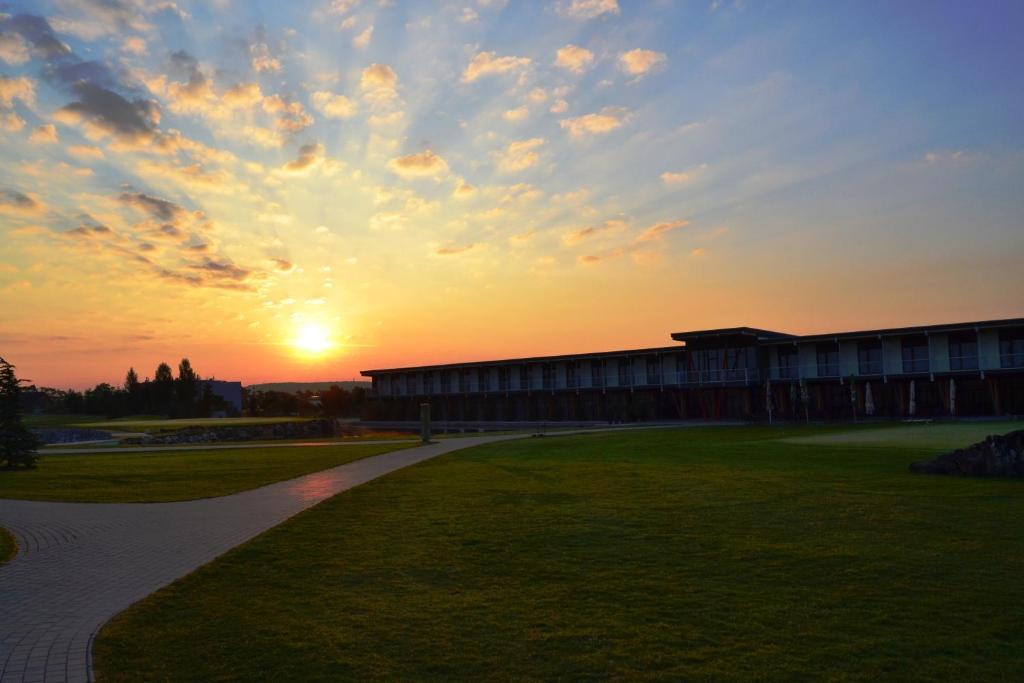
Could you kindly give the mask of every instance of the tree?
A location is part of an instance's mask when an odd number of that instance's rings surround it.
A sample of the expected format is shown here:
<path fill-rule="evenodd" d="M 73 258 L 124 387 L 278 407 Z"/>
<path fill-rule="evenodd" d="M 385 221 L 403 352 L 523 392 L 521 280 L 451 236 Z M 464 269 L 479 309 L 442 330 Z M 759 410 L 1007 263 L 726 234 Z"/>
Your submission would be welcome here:
<path fill-rule="evenodd" d="M 176 382 L 176 390 L 179 408 L 180 412 L 184 415 L 190 415 L 193 411 L 197 396 L 199 383 L 199 376 L 193 369 L 188 358 L 183 358 L 179 364 L 178 375 Z"/>
<path fill-rule="evenodd" d="M 174 391 L 174 380 L 170 366 L 165 363 L 160 363 L 157 369 L 154 377 L 153 390 L 154 408 L 161 413 L 168 413 Z"/>
<path fill-rule="evenodd" d="M 40 444 L 39 440 L 25 427 L 22 421 L 20 399 L 20 383 L 15 374 L 13 366 L 0 356 L 0 461 L 8 467 L 34 467 L 38 459 L 37 450 Z"/>
<path fill-rule="evenodd" d="M 130 367 L 125 379 L 124 388 L 128 393 L 133 395 L 138 392 L 140 384 L 137 374 L 133 367 Z"/>

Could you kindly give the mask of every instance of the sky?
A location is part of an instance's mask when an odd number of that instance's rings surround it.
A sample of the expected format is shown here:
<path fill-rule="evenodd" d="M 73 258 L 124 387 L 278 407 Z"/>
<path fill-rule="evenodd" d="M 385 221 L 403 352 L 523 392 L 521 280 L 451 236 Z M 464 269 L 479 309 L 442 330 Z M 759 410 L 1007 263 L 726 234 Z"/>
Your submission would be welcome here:
<path fill-rule="evenodd" d="M 188 357 L 201 375 L 246 382 L 353 378 L 368 368 L 671 345 L 671 331 L 742 325 L 802 333 L 1024 316 L 1024 2 L 812 2 L 587 0 L 419 2 L 352 0 L 281 2 L 126 0 L 0 1 L 0 354 L 36 384 L 62 388 L 121 382 L 129 365 L 150 377 L 158 363 Z"/>

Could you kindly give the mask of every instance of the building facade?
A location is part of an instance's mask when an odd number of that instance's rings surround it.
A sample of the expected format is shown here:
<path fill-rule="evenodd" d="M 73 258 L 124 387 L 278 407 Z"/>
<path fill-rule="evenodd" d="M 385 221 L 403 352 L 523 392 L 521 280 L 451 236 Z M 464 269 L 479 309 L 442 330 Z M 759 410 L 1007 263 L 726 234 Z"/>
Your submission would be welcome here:
<path fill-rule="evenodd" d="M 416 419 L 421 403 L 430 402 L 434 419 L 459 421 L 556 420 L 631 421 L 678 419 L 766 419 L 770 413 L 778 419 L 845 419 L 864 416 L 929 417 L 1024 414 L 1024 318 L 800 336 L 747 327 L 672 333 L 675 345 L 655 348 L 362 371 L 372 382 L 376 419 Z"/>

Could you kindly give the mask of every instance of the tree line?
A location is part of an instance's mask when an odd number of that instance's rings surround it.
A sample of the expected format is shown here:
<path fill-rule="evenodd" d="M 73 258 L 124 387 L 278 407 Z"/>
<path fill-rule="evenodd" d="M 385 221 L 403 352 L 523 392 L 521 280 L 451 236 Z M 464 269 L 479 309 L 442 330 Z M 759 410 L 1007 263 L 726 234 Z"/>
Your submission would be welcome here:
<path fill-rule="evenodd" d="M 177 418 L 209 416 L 212 412 L 228 409 L 221 398 L 212 395 L 197 372 L 193 368 L 188 358 L 183 358 L 178 365 L 177 377 L 168 363 L 160 362 L 152 378 L 140 379 L 135 369 L 130 367 L 121 386 L 102 383 L 84 391 L 29 387 L 33 403 L 30 407 L 47 413 L 97 415 L 120 417 L 131 415 L 164 415 Z"/>

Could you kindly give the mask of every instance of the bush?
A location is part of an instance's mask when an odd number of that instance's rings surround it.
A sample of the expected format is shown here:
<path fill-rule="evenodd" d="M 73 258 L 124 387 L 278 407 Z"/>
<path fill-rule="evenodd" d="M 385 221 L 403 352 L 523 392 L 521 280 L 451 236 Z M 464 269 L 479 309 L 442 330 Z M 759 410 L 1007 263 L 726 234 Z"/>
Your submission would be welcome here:
<path fill-rule="evenodd" d="M 37 450 L 40 444 L 39 440 L 25 427 L 22 421 L 20 399 L 20 383 L 16 376 L 12 365 L 0 356 L 0 463 L 9 468 L 18 467 L 34 467 L 38 460 Z"/>

